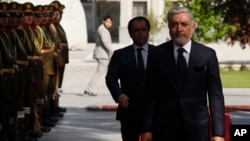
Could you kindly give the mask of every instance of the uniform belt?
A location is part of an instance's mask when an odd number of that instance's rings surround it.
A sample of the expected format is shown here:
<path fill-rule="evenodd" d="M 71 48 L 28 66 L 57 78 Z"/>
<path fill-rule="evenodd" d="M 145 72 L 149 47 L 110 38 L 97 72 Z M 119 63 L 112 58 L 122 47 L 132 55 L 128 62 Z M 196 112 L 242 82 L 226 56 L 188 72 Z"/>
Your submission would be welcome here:
<path fill-rule="evenodd" d="M 51 53 L 54 52 L 50 49 L 41 49 L 41 53 Z"/>
<path fill-rule="evenodd" d="M 0 74 L 7 73 L 15 74 L 13 73 L 15 72 L 13 68 L 3 68 L 0 70 Z"/>
<path fill-rule="evenodd" d="M 20 65 L 28 66 L 28 61 L 16 60 L 16 62 L 19 66 Z"/>
<path fill-rule="evenodd" d="M 30 60 L 42 60 L 42 57 L 40 56 L 27 56 L 27 59 Z"/>

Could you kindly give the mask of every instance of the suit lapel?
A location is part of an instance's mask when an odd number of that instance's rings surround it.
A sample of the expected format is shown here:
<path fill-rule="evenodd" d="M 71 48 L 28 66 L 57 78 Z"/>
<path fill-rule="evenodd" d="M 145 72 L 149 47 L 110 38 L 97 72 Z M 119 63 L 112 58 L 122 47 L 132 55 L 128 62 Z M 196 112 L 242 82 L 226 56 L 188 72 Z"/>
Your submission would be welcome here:
<path fill-rule="evenodd" d="M 167 67 L 164 69 L 167 70 L 168 74 L 169 79 L 170 77 L 169 81 L 171 81 L 170 84 L 172 84 L 172 85 L 177 92 L 178 92 L 177 82 L 176 77 L 176 66 L 174 54 L 174 48 L 173 43 L 171 40 L 169 43 L 168 41 L 166 45 L 165 43 L 164 49 L 166 50 L 162 51 L 167 53 L 164 55 L 166 60 L 162 60 L 167 63 L 163 66 Z"/>
<path fill-rule="evenodd" d="M 199 61 L 199 47 L 197 47 L 197 44 L 193 41 L 192 40 L 190 53 L 188 65 L 188 70 L 185 82 L 184 87 L 187 85 L 185 84 L 189 82 L 188 80 L 192 78 L 194 76 L 191 76 L 191 72 L 193 71 L 192 69 L 196 66 L 194 65 L 198 63 L 195 62 Z"/>
<path fill-rule="evenodd" d="M 131 73 L 132 74 L 137 74 L 133 77 L 137 77 L 138 75 L 137 76 L 138 72 L 137 65 L 135 55 L 134 48 L 131 44 L 131 46 L 129 46 L 128 50 L 126 52 L 125 61 L 127 62 L 127 66 L 129 70 Z M 134 73 L 135 72 L 137 73 Z"/>
<path fill-rule="evenodd" d="M 194 42 L 192 42 L 191 47 L 189 59 L 188 68 L 188 72 L 192 71 L 192 67 L 193 68 L 196 61 L 197 61 L 197 56 L 199 55 L 198 52 L 199 47 L 198 49 L 196 45 Z"/>

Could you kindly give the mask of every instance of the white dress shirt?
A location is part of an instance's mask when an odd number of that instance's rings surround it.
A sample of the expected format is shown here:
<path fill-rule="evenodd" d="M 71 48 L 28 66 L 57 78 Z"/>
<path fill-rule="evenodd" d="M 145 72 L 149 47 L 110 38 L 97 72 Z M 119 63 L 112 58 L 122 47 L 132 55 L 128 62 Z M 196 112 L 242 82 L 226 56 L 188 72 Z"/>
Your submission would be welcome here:
<path fill-rule="evenodd" d="M 183 55 L 185 58 L 187 66 L 188 66 L 189 62 L 188 64 L 189 60 L 189 59 L 191 48 L 191 40 L 181 48 L 185 49 L 185 52 L 183 52 Z M 174 53 L 176 64 L 177 62 L 178 50 L 180 47 L 178 45 L 174 44 Z"/>
<path fill-rule="evenodd" d="M 134 45 L 134 51 L 136 60 L 137 62 L 137 49 L 139 48 L 143 48 L 143 50 L 141 51 L 143 59 L 145 69 L 146 69 L 147 63 L 148 49 L 149 49 L 148 44 L 147 42 L 146 44 L 145 44 L 141 47 L 140 47 L 136 45 Z"/>

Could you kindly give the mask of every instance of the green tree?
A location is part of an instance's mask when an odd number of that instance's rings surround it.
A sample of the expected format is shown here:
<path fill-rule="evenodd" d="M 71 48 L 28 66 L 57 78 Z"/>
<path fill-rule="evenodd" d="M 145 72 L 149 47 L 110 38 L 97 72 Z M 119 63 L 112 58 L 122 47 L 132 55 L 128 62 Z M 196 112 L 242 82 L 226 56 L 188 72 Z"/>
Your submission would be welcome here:
<path fill-rule="evenodd" d="M 150 10 L 146 16 L 147 20 L 148 19 L 150 23 L 150 28 L 149 41 L 151 42 L 153 41 L 155 36 L 157 33 L 158 32 L 161 30 L 162 26 L 161 20 L 160 22 L 157 17 L 154 15 L 153 10 Z"/>
<path fill-rule="evenodd" d="M 170 0 L 164 0 L 165 7 L 163 13 L 163 20 L 166 24 L 167 22 L 167 14 L 170 9 L 174 6 L 173 2 Z"/>
<path fill-rule="evenodd" d="M 171 0 L 164 0 L 165 4 L 165 8 L 163 12 L 162 19 L 157 18 L 154 14 L 152 9 L 150 10 L 146 16 L 150 23 L 150 34 L 149 41 L 153 42 L 151 41 L 153 41 L 155 36 L 162 28 L 167 21 L 166 17 L 167 13 L 168 12 L 171 7 L 172 9 L 173 4 Z"/>
<path fill-rule="evenodd" d="M 178 0 L 180 6 L 183 6 L 191 8 L 190 9 L 193 13 L 195 17 L 195 22 L 197 23 L 197 27 L 195 33 L 193 37 L 194 39 L 204 43 L 215 42 L 224 38 L 228 35 L 233 34 L 236 32 L 236 27 L 227 23 L 224 22 L 225 13 L 221 11 L 215 11 L 215 4 L 213 1 L 203 0 Z"/>
<path fill-rule="evenodd" d="M 250 45 L 250 1 L 248 0 L 213 0 L 215 4 L 215 13 L 222 12 L 224 16 L 224 23 L 230 24 L 235 26 L 237 31 L 231 34 L 228 34 L 226 39 L 229 39 L 229 44 L 234 46 L 235 42 L 240 42 L 241 47 L 244 49 L 245 49 L 247 44 Z"/>

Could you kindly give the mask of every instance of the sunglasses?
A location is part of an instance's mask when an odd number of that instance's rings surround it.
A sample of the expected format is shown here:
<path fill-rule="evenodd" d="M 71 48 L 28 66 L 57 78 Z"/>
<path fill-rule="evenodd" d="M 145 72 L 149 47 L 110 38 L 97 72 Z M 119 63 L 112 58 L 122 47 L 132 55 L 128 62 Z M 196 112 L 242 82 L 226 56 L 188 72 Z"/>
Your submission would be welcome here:
<path fill-rule="evenodd" d="M 37 13 L 33 15 L 38 18 L 42 18 L 43 16 L 43 14 L 39 14 Z"/>
<path fill-rule="evenodd" d="M 52 17 L 53 15 L 53 13 L 43 13 L 42 15 L 45 17 Z"/>
<path fill-rule="evenodd" d="M 0 13 L 0 17 L 3 18 L 11 16 L 8 14 L 10 13 Z"/>

